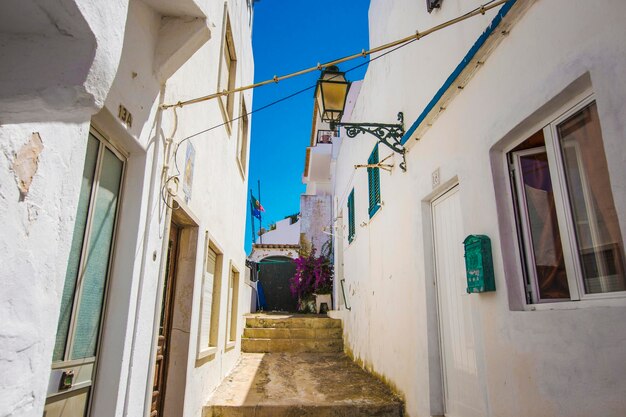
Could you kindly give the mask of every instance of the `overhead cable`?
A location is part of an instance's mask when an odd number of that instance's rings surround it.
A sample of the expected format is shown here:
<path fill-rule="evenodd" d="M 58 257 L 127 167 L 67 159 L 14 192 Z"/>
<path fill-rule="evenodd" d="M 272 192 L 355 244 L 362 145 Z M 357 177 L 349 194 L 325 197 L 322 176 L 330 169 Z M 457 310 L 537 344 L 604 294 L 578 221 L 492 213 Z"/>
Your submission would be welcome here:
<path fill-rule="evenodd" d="M 488 11 L 510 1 L 510 0 L 492 0 L 471 11 L 455 18 L 447 21 L 421 32 L 417 30 L 414 34 L 405 37 L 368 50 L 363 49 L 361 52 L 350 55 L 322 64 L 319 63 L 312 67 L 281 76 L 276 75 L 272 78 L 264 81 L 228 90 L 207 95 L 200 97 L 171 104 L 164 104 L 159 107 L 162 109 L 166 109 L 174 107 L 181 107 L 209 100 L 234 93 L 256 88 L 309 73 L 318 70 L 322 70 L 328 67 L 359 58 L 368 56 L 406 43 L 410 41 L 418 40 L 426 36 L 445 28 L 470 18 L 479 15 L 483 15 Z"/>
<path fill-rule="evenodd" d="M 426 30 L 369 50 L 332 61 L 280 77 L 275 76 L 273 79 L 235 89 L 172 104 L 165 104 L 160 106 L 161 109 L 175 108 L 208 100 L 232 93 L 251 89 L 282 80 L 325 68 L 329 66 L 348 61 L 360 57 L 366 57 L 372 54 L 386 50 L 384 53 L 348 69 L 345 73 L 353 71 L 412 43 L 430 34 L 479 14 L 483 15 L 488 11 L 511 0 L 492 0 L 467 13 Z M 180 146 L 185 142 L 195 137 L 228 124 L 237 120 L 268 108 L 315 88 L 317 85 L 311 85 L 295 92 L 234 118 L 182 138 L 176 145 L 172 157 L 177 174 L 166 177 L 161 192 L 163 200 L 167 201 L 166 195 L 175 196 L 177 192 L 170 189 L 170 182 L 174 181 L 177 190 L 178 187 L 178 178 L 180 174 L 177 157 Z"/>

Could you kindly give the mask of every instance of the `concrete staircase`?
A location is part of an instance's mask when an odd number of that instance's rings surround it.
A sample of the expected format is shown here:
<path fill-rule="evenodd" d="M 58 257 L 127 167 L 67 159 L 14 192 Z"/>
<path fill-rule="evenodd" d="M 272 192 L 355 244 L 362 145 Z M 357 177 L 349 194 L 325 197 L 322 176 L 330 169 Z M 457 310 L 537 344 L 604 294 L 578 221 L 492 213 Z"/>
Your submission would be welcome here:
<path fill-rule="evenodd" d="M 343 345 L 341 321 L 323 316 L 279 315 L 252 315 L 246 317 L 246 324 L 242 340 L 242 351 L 248 353 L 276 353 L 280 352 L 303 353 L 311 352 L 320 353 L 343 352 Z"/>
<path fill-rule="evenodd" d="M 404 408 L 401 400 L 391 392 L 387 386 L 359 367 L 343 353 L 341 321 L 322 316 L 255 314 L 246 317 L 241 360 L 235 368 L 224 380 L 203 408 L 202 417 L 402 417 Z"/>

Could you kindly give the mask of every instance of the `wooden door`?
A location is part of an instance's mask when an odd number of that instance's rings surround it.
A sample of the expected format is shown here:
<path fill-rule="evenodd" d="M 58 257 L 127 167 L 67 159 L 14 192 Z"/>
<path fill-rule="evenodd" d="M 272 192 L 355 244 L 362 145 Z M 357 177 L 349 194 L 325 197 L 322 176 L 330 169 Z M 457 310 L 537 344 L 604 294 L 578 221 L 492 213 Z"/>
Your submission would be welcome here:
<path fill-rule="evenodd" d="M 162 302 L 154 376 L 151 412 L 150 416 L 155 417 L 162 416 L 163 406 L 165 395 L 169 350 L 170 333 L 172 320 L 175 289 L 175 282 L 180 229 L 176 224 L 172 223 L 170 229 L 166 267 L 167 274 L 164 282 Z"/>
<path fill-rule="evenodd" d="M 445 415 L 453 417 L 485 417 L 485 404 L 478 376 L 473 324 L 473 317 L 471 309 L 471 295 L 467 294 L 463 249 L 464 233 L 462 219 L 462 209 L 457 185 L 432 203 L 437 295 L 443 375 Z"/>

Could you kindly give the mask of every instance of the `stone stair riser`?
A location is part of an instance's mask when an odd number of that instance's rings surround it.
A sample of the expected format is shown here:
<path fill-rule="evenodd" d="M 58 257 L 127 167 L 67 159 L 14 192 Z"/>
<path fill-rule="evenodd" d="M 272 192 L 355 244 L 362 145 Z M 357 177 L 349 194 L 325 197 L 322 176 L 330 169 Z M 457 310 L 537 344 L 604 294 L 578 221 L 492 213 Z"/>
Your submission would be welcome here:
<path fill-rule="evenodd" d="M 296 318 L 274 319 L 269 319 L 257 318 L 251 317 L 253 318 L 246 318 L 246 327 L 251 328 L 312 328 L 316 329 L 325 328 L 341 328 L 341 320 L 326 318 Z"/>
<path fill-rule="evenodd" d="M 312 339 L 254 339 L 242 338 L 242 351 L 249 353 L 257 353 L 284 352 L 297 353 L 316 352 L 320 353 L 343 352 L 343 339 L 326 339 L 322 340 Z"/>
<path fill-rule="evenodd" d="M 244 338 L 258 338 L 291 339 L 329 339 L 342 338 L 342 328 L 244 328 Z"/>

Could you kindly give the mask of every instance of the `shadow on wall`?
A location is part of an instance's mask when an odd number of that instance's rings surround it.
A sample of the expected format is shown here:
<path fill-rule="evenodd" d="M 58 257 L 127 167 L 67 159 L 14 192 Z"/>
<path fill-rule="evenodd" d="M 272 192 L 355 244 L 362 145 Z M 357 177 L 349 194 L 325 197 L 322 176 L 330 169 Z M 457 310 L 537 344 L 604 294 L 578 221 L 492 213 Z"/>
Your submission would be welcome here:
<path fill-rule="evenodd" d="M 94 31 L 77 5 L 71 1 L 65 1 L 61 7 L 57 2 L 49 2 L 30 0 L 2 0 L 0 7 L 0 25 L 3 29 L 0 40 L 0 71 L 3 75 L 0 79 L 0 111 L 2 124 L 47 121 L 69 121 L 87 118 L 101 106 L 104 99 L 103 94 L 108 90 L 108 86 L 101 90 L 90 88 L 88 78 L 94 64 L 98 45 Z M 99 82 L 105 84 L 113 80 L 101 74 Z M 113 55 L 111 59 L 117 66 L 117 61 Z"/>

